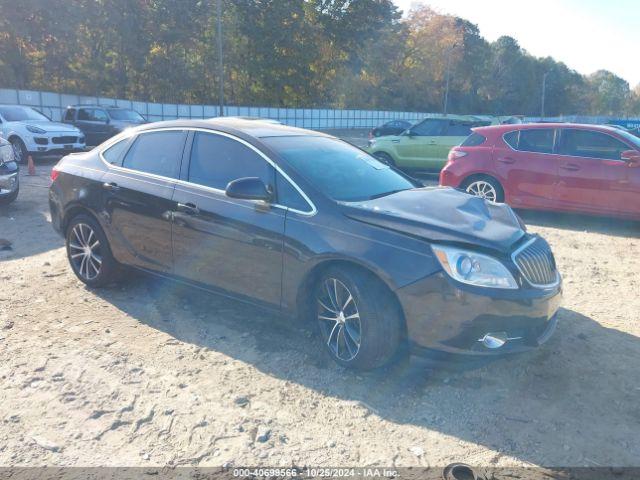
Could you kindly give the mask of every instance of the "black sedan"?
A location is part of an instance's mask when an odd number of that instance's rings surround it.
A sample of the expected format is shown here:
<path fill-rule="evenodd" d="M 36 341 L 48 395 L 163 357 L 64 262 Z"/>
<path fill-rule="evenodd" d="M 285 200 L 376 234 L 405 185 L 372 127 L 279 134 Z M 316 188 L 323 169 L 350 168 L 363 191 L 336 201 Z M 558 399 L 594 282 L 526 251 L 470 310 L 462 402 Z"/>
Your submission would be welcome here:
<path fill-rule="evenodd" d="M 341 365 L 358 368 L 373 368 L 389 362 L 403 345 L 418 353 L 438 351 L 471 355 L 485 355 L 526 350 L 544 342 L 554 330 L 562 285 L 550 248 L 542 238 L 529 234 L 509 206 L 491 203 L 449 188 L 426 188 L 360 150 L 336 138 L 316 132 L 261 122 L 225 119 L 206 121 L 174 121 L 145 125 L 123 133 L 91 152 L 68 155 L 54 168 L 49 198 L 53 225 L 65 238 L 70 265 L 80 280 L 94 288 L 116 281 L 125 266 L 169 277 L 282 312 L 296 319 L 311 319 L 317 326 L 329 354 Z"/>
<path fill-rule="evenodd" d="M 404 120 L 392 120 L 372 129 L 369 133 L 369 139 L 382 136 L 395 135 L 399 135 L 403 132 L 411 127 L 412 123 L 408 121 Z"/>

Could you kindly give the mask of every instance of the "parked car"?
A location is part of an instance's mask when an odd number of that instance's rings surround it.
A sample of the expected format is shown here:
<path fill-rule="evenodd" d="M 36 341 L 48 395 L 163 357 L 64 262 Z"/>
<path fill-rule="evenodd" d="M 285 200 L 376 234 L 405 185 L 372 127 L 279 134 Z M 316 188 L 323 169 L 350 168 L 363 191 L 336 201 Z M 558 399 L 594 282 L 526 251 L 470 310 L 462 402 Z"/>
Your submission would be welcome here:
<path fill-rule="evenodd" d="M 1 138 L 0 139 L 0 205 L 5 205 L 12 202 L 17 198 L 19 191 L 19 185 L 18 166 L 15 160 L 14 151 L 11 144 L 7 141 Z"/>
<path fill-rule="evenodd" d="M 427 118 L 405 130 L 402 134 L 370 139 L 367 151 L 383 162 L 406 170 L 439 171 L 446 162 L 448 152 L 453 146 L 458 145 L 470 134 L 472 128 L 484 125 L 491 125 L 490 121 L 477 119 L 470 116 L 451 116 L 445 116 Z"/>
<path fill-rule="evenodd" d="M 87 145 L 93 146 L 98 145 L 115 135 L 130 127 L 146 123 L 146 119 L 140 114 L 134 110 L 130 109 L 112 106 L 88 105 L 73 105 L 67 107 L 66 111 L 63 118 L 64 122 L 75 126 L 81 130 L 85 135 Z"/>
<path fill-rule="evenodd" d="M 545 341 L 554 329 L 561 296 L 561 280 L 548 244 L 539 236 L 529 234 L 508 206 L 487 202 L 452 189 L 426 188 L 348 143 L 322 133 L 263 122 L 221 119 L 206 121 L 182 120 L 145 125 L 123 133 L 93 151 L 64 157 L 53 170 L 49 197 L 53 227 L 64 236 L 70 266 L 81 281 L 94 288 L 116 281 L 123 266 L 133 267 L 257 304 L 291 316 L 316 321 L 327 352 L 342 366 L 368 369 L 387 363 L 405 345 L 418 354 L 434 350 L 478 356 L 527 350 Z"/>
<path fill-rule="evenodd" d="M 406 120 L 392 120 L 372 129 L 369 133 L 369 139 L 372 139 L 378 137 L 390 135 L 399 135 L 403 132 L 411 127 L 412 123 Z"/>
<path fill-rule="evenodd" d="M 476 128 L 461 146 L 453 148 L 449 155 L 449 161 L 440 174 L 440 184 L 459 188 L 492 201 L 509 203 L 513 207 L 577 212 L 602 215 L 608 215 L 640 219 L 640 139 L 622 130 L 607 126 L 547 123 Z"/>
<path fill-rule="evenodd" d="M 74 127 L 61 123 L 53 122 L 44 115 L 31 107 L 19 105 L 0 105 L 0 126 L 1 136 L 6 139 L 12 144 L 17 162 L 23 164 L 29 154 L 35 155 L 64 153 L 85 150 L 85 138 L 81 131 Z"/>

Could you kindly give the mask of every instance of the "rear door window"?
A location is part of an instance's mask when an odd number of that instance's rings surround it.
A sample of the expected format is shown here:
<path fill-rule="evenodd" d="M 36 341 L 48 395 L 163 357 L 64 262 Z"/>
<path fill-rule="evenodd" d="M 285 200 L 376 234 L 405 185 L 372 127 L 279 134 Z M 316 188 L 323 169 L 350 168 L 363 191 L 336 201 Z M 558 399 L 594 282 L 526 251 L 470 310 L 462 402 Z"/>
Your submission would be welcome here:
<path fill-rule="evenodd" d="M 561 133 L 561 137 L 558 154 L 581 157 L 621 160 L 621 153 L 631 148 L 621 141 L 607 134 L 593 131 L 573 129 L 563 129 Z"/>
<path fill-rule="evenodd" d="M 444 135 L 445 130 L 449 121 L 445 120 L 433 119 L 428 119 L 415 126 L 411 128 L 412 134 L 419 136 L 440 136 Z"/>
<path fill-rule="evenodd" d="M 93 110 L 91 109 L 82 108 L 78 110 L 78 120 L 83 121 L 92 121 L 93 119 Z"/>
<path fill-rule="evenodd" d="M 138 136 L 124 158 L 123 163 L 123 167 L 142 172 L 170 178 L 177 178 L 178 174 L 186 137 L 186 133 L 181 130 L 172 130 L 168 131 L 163 131 L 143 133 Z"/>
<path fill-rule="evenodd" d="M 505 141 L 514 149 L 525 152 L 540 153 L 545 153 L 549 154 L 553 153 L 555 137 L 555 129 L 531 129 L 529 130 L 522 130 L 508 133 L 504 137 Z"/>
<path fill-rule="evenodd" d="M 256 152 L 238 141 L 222 135 L 210 133 L 196 132 L 192 147 L 188 178 L 190 182 L 218 189 L 225 190 L 229 182 L 246 177 L 258 177 L 267 185 L 272 184 L 273 167 Z"/>

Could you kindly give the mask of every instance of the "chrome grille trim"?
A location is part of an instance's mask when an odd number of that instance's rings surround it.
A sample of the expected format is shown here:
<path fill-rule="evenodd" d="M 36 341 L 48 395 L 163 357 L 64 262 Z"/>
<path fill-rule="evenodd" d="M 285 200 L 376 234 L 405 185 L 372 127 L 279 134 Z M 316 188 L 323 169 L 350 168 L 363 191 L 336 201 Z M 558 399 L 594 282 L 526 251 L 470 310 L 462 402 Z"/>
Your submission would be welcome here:
<path fill-rule="evenodd" d="M 536 236 L 514 251 L 511 256 L 512 260 L 529 284 L 537 288 L 548 288 L 556 286 L 560 280 L 560 276 L 557 270 L 552 252 L 547 243 L 540 237 Z"/>

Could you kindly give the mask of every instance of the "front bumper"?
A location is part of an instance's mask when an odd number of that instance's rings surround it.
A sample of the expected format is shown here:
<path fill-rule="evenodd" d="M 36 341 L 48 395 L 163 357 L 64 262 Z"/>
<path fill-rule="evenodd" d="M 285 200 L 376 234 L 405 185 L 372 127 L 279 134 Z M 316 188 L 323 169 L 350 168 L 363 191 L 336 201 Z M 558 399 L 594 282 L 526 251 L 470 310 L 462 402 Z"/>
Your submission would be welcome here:
<path fill-rule="evenodd" d="M 86 147 L 85 139 L 83 134 L 79 134 L 75 132 L 55 132 L 57 133 L 35 134 L 24 139 L 26 149 L 31 154 L 38 154 L 42 155 L 51 154 L 63 154 L 75 152 L 84 151 Z"/>
<path fill-rule="evenodd" d="M 547 289 L 529 289 L 505 290 L 471 287 L 455 284 L 443 271 L 397 291 L 407 322 L 407 334 L 413 353 L 420 354 L 434 351 L 472 356 L 488 356 L 522 352 L 539 346 L 551 337 L 557 322 L 557 314 L 562 298 L 562 283 Z M 483 340 L 487 334 L 505 339 L 504 344 L 497 348 L 489 348 Z"/>
<path fill-rule="evenodd" d="M 16 162 L 10 162 L 7 164 L 3 164 L 0 168 L 0 196 L 9 195 L 19 188 L 18 168 Z"/>

